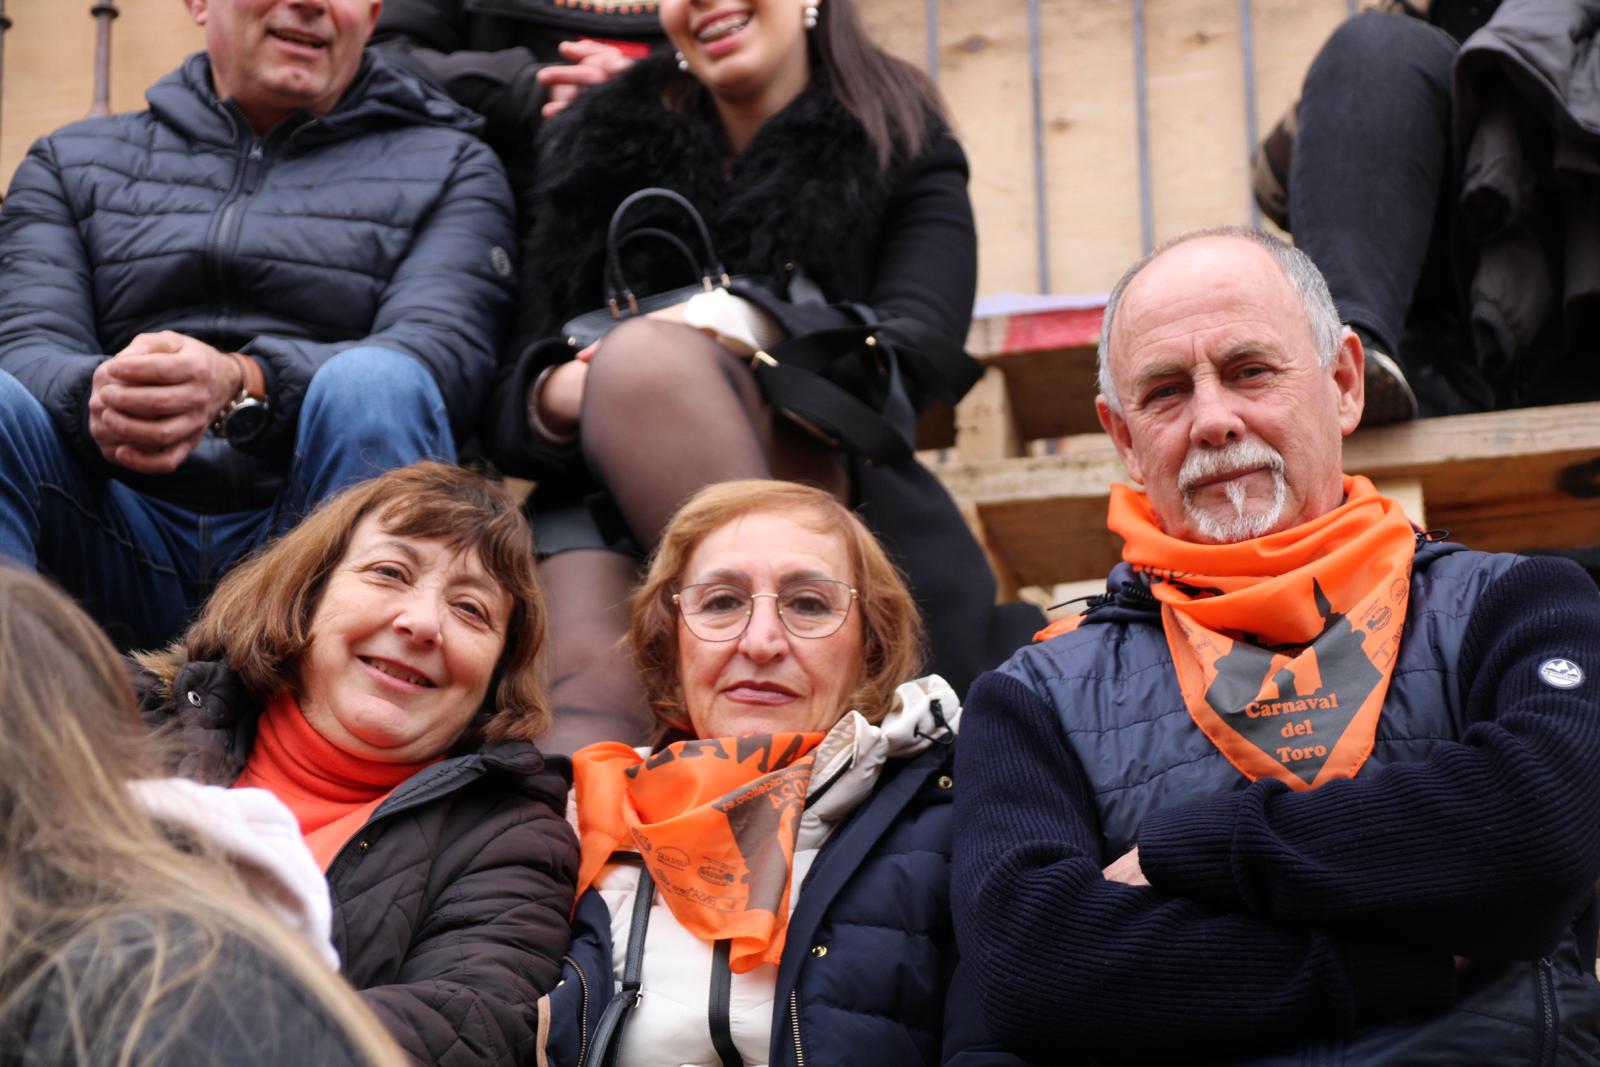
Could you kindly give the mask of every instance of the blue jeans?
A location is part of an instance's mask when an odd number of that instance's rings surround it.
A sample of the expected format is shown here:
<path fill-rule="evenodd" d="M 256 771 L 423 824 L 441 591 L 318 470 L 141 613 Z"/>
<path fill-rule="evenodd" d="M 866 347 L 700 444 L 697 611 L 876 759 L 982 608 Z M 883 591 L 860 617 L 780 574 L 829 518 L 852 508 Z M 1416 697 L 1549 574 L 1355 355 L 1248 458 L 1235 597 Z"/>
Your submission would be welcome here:
<path fill-rule="evenodd" d="M 45 408 L 14 378 L 0 371 L 0 553 L 49 575 L 70 591 L 122 648 L 156 648 L 178 636 L 228 567 L 271 537 L 291 527 L 321 500 L 356 482 L 426 458 L 454 462 L 454 446 L 442 395 L 423 364 L 408 355 L 370 346 L 348 350 L 327 361 L 312 378 L 299 415 L 293 458 L 282 491 L 270 509 L 222 514 L 198 514 L 86 472 L 61 440 Z"/>

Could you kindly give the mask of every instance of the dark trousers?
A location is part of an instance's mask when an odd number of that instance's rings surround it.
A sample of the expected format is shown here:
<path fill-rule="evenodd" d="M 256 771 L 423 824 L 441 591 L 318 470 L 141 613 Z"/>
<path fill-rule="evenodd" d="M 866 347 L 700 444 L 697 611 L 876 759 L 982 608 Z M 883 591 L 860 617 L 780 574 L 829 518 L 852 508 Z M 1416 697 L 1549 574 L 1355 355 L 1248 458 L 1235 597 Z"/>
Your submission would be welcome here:
<path fill-rule="evenodd" d="M 1447 33 L 1421 20 L 1388 13 L 1369 13 L 1346 21 L 1330 36 L 1306 77 L 1290 171 L 1289 215 L 1295 241 L 1322 270 L 1343 320 L 1362 329 L 1404 367 L 1426 415 L 1485 406 L 1492 401 L 1477 388 L 1461 296 L 1453 273 L 1451 248 L 1457 173 L 1451 150 L 1452 65 L 1458 45 Z"/>

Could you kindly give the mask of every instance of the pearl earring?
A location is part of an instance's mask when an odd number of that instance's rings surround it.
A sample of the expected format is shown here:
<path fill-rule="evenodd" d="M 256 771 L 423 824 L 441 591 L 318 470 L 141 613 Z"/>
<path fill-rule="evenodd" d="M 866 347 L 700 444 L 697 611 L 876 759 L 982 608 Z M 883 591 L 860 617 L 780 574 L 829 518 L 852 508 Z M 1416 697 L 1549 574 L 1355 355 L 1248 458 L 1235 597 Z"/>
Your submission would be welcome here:
<path fill-rule="evenodd" d="M 803 21 L 805 29 L 809 31 L 815 29 L 818 23 L 819 15 L 818 5 L 814 3 L 809 3 L 804 6 Z"/>
<path fill-rule="evenodd" d="M 689 71 L 689 64 L 683 53 L 680 51 L 675 53 L 676 65 L 679 70 L 685 72 Z"/>

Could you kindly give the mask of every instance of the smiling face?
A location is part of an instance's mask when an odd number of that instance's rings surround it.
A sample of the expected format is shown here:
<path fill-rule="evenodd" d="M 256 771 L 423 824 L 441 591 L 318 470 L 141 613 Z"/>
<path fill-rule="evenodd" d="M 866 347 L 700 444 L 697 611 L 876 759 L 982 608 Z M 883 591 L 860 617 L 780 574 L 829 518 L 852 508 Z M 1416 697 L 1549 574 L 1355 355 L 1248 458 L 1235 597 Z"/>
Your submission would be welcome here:
<path fill-rule="evenodd" d="M 864 675 L 861 610 L 851 610 L 842 628 L 825 638 L 800 638 L 790 633 L 780 620 L 772 597 L 756 598 L 748 628 L 735 640 L 712 642 L 697 638 L 678 616 L 677 627 L 679 675 L 688 719 L 696 737 L 721 737 L 789 731 L 826 732 L 847 712 L 846 701 Z M 830 579 L 854 584 L 844 540 L 835 533 L 814 529 L 818 520 L 810 514 L 758 513 L 737 518 L 707 535 L 688 559 L 680 585 L 722 581 L 756 593 L 770 593 L 797 579 Z"/>
<path fill-rule="evenodd" d="M 338 748 L 353 755 L 388 762 L 417 762 L 443 753 L 459 737 L 482 704 L 504 646 L 511 606 L 509 595 L 486 573 L 475 553 L 457 553 L 440 541 L 393 536 L 370 514 L 354 528 L 346 554 L 329 577 L 311 624 L 311 643 L 301 662 L 299 704 L 309 723 Z"/>
<path fill-rule="evenodd" d="M 1321 366 L 1299 296 L 1267 251 L 1235 237 L 1204 237 L 1178 244 L 1152 261 L 1126 288 L 1112 325 L 1111 373 L 1123 411 L 1113 411 L 1103 396 L 1096 400 L 1100 418 L 1133 479 L 1143 484 L 1161 528 L 1171 536 L 1197 542 L 1232 542 L 1288 528 L 1327 513 L 1341 501 L 1341 438 L 1355 429 L 1361 414 L 1363 352 L 1353 334 L 1347 332 L 1331 367 Z"/>
<path fill-rule="evenodd" d="M 662 0 L 660 11 L 661 24 L 673 47 L 685 57 L 691 73 L 721 101 L 744 103 L 764 101 L 772 114 L 802 92 L 811 75 L 803 17 L 805 0 Z"/>
<path fill-rule="evenodd" d="M 220 99 L 234 99 L 258 134 L 264 134 L 293 111 L 303 109 L 319 115 L 330 112 L 356 75 L 363 49 L 381 11 L 381 0 L 185 0 L 194 21 L 204 28 L 215 91 Z"/>

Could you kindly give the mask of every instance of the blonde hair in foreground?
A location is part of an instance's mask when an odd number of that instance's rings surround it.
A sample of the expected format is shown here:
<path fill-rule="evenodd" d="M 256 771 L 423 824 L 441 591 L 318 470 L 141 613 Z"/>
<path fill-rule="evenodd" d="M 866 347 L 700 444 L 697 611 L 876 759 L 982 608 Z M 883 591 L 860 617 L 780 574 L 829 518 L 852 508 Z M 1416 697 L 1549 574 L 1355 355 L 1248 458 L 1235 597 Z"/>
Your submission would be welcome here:
<path fill-rule="evenodd" d="M 228 862 L 186 833 L 160 825 L 142 810 L 126 787 L 129 781 L 159 774 L 160 759 L 137 715 L 127 672 L 106 637 L 70 599 L 35 574 L 0 564 L 0 718 L 6 742 L 0 745 L 0 1050 L 14 1052 L 41 997 L 50 997 L 51 1016 L 64 1022 L 45 1038 L 52 1047 L 24 1050 L 51 1064 L 120 1065 L 155 1059 L 185 1024 L 185 1007 L 224 961 L 223 953 L 246 945 L 274 965 L 345 1034 L 351 1047 L 376 1066 L 403 1063 L 390 1038 L 346 984 L 255 903 Z"/>
<path fill-rule="evenodd" d="M 708 535 L 736 519 L 755 514 L 779 514 L 816 531 L 835 534 L 843 542 L 851 571 L 848 579 L 858 591 L 857 610 L 861 612 L 863 643 L 863 675 L 854 686 L 844 711 L 854 708 L 876 723 L 892 710 L 896 687 L 919 674 L 925 658 L 923 621 L 904 580 L 875 537 L 852 511 L 823 491 L 797 483 L 766 480 L 740 480 L 711 485 L 694 494 L 671 518 L 649 563 L 646 577 L 631 599 L 629 635 L 644 690 L 663 726 L 689 730 L 679 679 L 677 611 L 672 601 L 693 552 Z"/>

